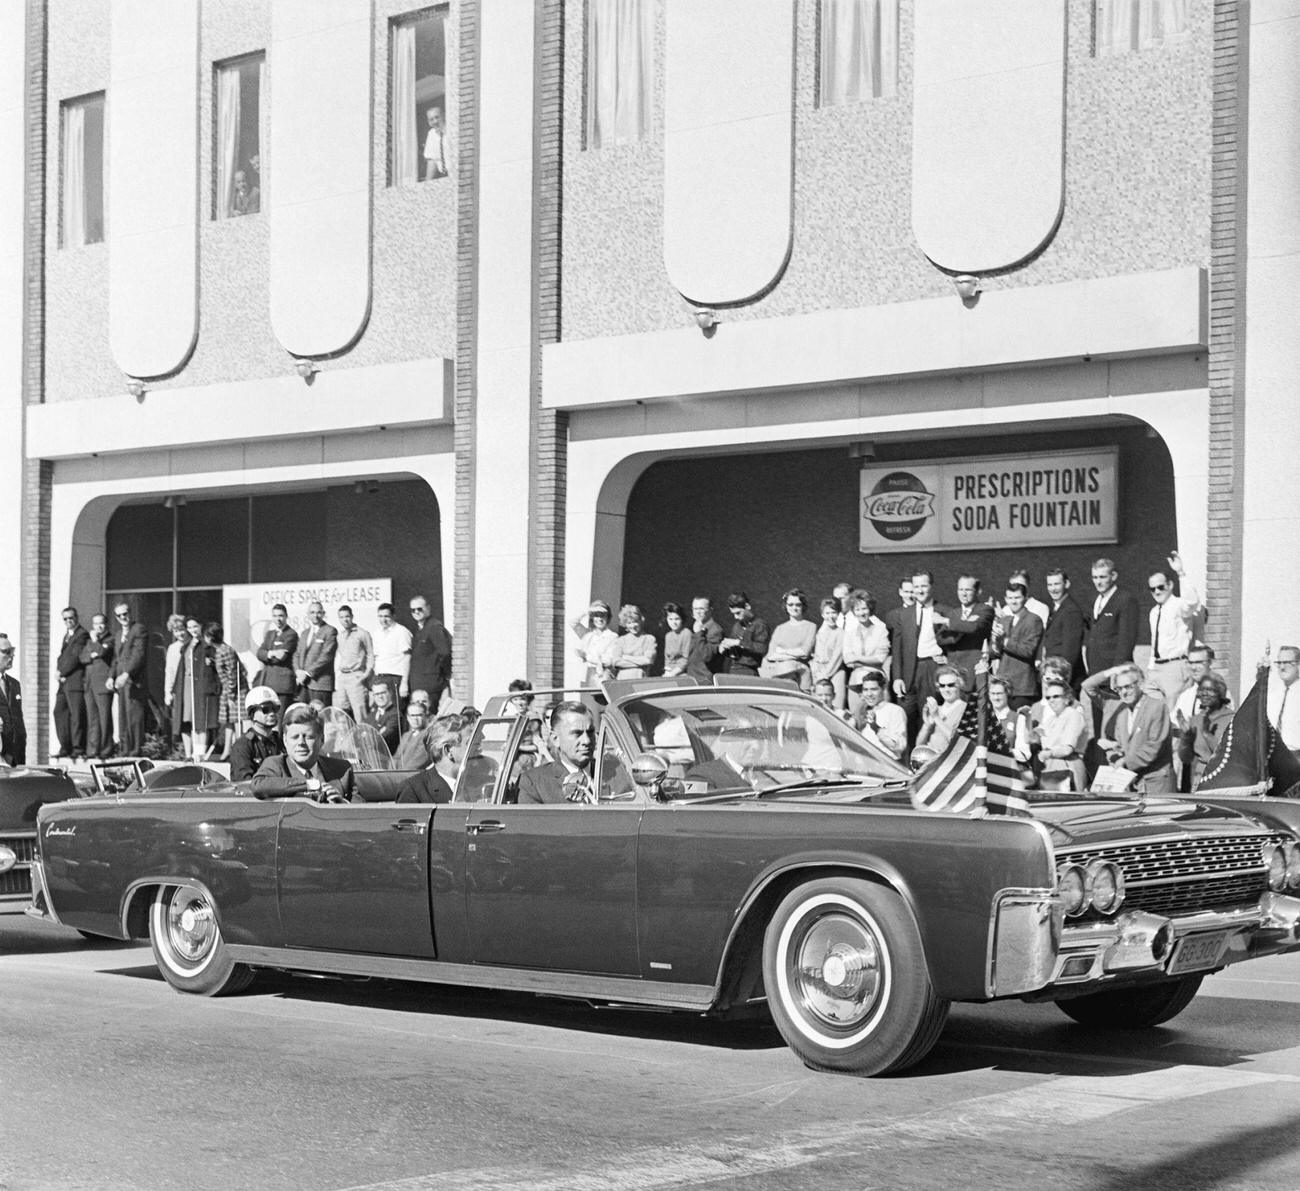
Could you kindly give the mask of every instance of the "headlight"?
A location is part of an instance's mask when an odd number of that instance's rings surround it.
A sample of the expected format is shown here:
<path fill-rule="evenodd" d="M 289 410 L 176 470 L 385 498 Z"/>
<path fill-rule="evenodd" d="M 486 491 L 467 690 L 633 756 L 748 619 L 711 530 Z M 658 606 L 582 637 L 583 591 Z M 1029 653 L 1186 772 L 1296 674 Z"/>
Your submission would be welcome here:
<path fill-rule="evenodd" d="M 1300 888 L 1300 846 L 1293 842 L 1283 845 L 1286 857 L 1286 882 L 1289 888 L 1293 889 Z"/>
<path fill-rule="evenodd" d="M 1084 869 L 1079 864 L 1068 864 L 1057 871 L 1057 893 L 1062 899 L 1066 916 L 1076 917 L 1085 912 L 1088 907 L 1087 892 L 1087 876 Z"/>
<path fill-rule="evenodd" d="M 1262 846 L 1262 859 L 1267 869 L 1267 880 L 1270 890 L 1278 891 L 1284 888 L 1287 880 L 1288 860 L 1283 846 L 1270 842 Z"/>
<path fill-rule="evenodd" d="M 1124 898 L 1123 874 L 1119 867 L 1112 862 L 1101 860 L 1094 860 L 1087 867 L 1087 878 L 1092 908 L 1103 914 L 1111 914 L 1118 910 Z"/>

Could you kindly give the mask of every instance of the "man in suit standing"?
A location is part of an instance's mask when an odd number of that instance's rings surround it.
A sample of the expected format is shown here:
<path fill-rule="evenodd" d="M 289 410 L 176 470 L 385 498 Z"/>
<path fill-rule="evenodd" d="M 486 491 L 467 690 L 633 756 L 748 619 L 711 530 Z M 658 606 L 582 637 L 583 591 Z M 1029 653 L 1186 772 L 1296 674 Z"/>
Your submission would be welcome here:
<path fill-rule="evenodd" d="M 1082 656 L 1085 628 L 1084 614 L 1070 593 L 1070 581 L 1066 572 L 1059 567 L 1049 570 L 1045 578 L 1047 590 L 1051 601 L 1045 626 L 1039 659 L 1054 656 L 1062 657 L 1071 664 L 1070 684 L 1076 695 L 1084 675 Z"/>
<path fill-rule="evenodd" d="M 146 676 L 147 648 L 147 632 L 143 624 L 131 620 L 129 605 L 124 602 L 116 605 L 114 611 L 118 627 L 115 637 L 113 662 L 107 686 L 116 696 L 120 753 L 124 756 L 140 756 L 143 752 L 145 709 L 147 699 Z"/>
<path fill-rule="evenodd" d="M 21 695 L 21 684 L 9 674 L 13 664 L 15 649 L 7 635 L 0 634 L 0 766 L 21 766 L 26 764 L 26 747 L 27 737 Z"/>
<path fill-rule="evenodd" d="M 298 644 L 298 633 L 288 625 L 287 607 L 280 603 L 272 605 L 272 626 L 266 633 L 256 655 L 263 664 L 261 684 L 269 687 L 275 691 L 283 712 L 293 700 L 297 687 L 297 677 L 294 671 L 294 659 Z"/>
<path fill-rule="evenodd" d="M 444 625 L 432 616 L 428 600 L 422 595 L 417 595 L 410 600 L 409 609 L 417 627 L 412 639 L 409 675 L 409 687 L 410 691 L 423 690 L 429 695 L 430 712 L 435 715 L 450 681 L 452 662 L 452 640 Z"/>
<path fill-rule="evenodd" d="M 962 671 L 966 679 L 967 691 L 975 691 L 985 685 L 987 675 L 976 668 L 992 635 L 994 616 L 994 608 L 983 602 L 980 581 L 973 575 L 959 576 L 957 585 L 958 603 L 956 607 L 944 607 L 939 610 L 948 620 L 948 624 L 936 631 L 936 638 L 949 663 Z"/>
<path fill-rule="evenodd" d="M 59 746 L 58 758 L 70 757 L 83 761 L 86 751 L 86 726 L 84 700 L 84 686 L 85 670 L 81 655 L 89 636 L 85 628 L 80 625 L 78 611 L 70 606 L 63 610 L 62 615 L 65 631 L 57 661 L 58 683 L 53 714 Z"/>
<path fill-rule="evenodd" d="M 309 706 L 297 705 L 284 715 L 284 742 L 286 754 L 271 756 L 265 759 L 252 779 L 250 790 L 259 800 L 306 795 L 319 802 L 340 803 L 356 801 L 356 784 L 351 765 L 346 761 L 321 755 L 323 727 L 320 717 Z"/>
<path fill-rule="evenodd" d="M 1005 595 L 1006 613 L 995 621 L 992 639 L 993 652 L 998 658 L 997 673 L 1009 686 L 1009 703 L 1012 708 L 1030 707 L 1038 698 L 1039 683 L 1036 665 L 1044 629 L 1040 618 L 1025 607 L 1028 594 L 1024 584 L 1016 582 L 1008 585 Z"/>
<path fill-rule="evenodd" d="M 1143 689 L 1143 674 L 1132 662 L 1121 666 L 1112 681 L 1118 699 L 1105 714 L 1098 745 L 1105 753 L 1110 764 L 1124 767 L 1138 774 L 1136 789 L 1147 794 L 1173 794 L 1175 790 L 1172 766 L 1172 749 L 1169 712 L 1164 700 L 1147 694 Z"/>
<path fill-rule="evenodd" d="M 337 648 L 337 630 L 326 623 L 323 605 L 318 601 L 313 601 L 308 608 L 309 624 L 300 637 L 293 658 L 293 665 L 298 684 L 298 699 L 303 702 L 318 700 L 327 708 L 332 703 L 334 687 L 334 661 Z"/>
<path fill-rule="evenodd" d="M 1088 675 L 1093 676 L 1124 663 L 1132 662 L 1139 628 L 1141 613 L 1136 597 L 1117 588 L 1118 573 L 1112 560 L 1100 557 L 1093 565 L 1091 574 L 1097 594 L 1086 628 L 1084 643 L 1084 657 Z"/>
<path fill-rule="evenodd" d="M 592 713 L 583 703 L 566 700 L 556 705 L 550 717 L 549 748 L 557 760 L 525 771 L 520 775 L 518 803 L 522 804 L 595 803 L 598 799 L 594 770 L 595 727 Z"/>
<path fill-rule="evenodd" d="M 92 615 L 91 627 L 80 657 L 84 670 L 84 711 L 87 728 L 86 756 L 104 760 L 113 750 L 112 696 L 109 692 L 115 644 L 102 613 Z"/>
<path fill-rule="evenodd" d="M 936 695 L 935 676 L 938 666 L 945 662 L 945 654 L 938 640 L 938 632 L 948 627 L 950 622 L 932 603 L 933 575 L 927 571 L 918 571 L 912 577 L 913 607 L 898 610 L 896 618 L 897 632 L 891 642 L 891 672 L 893 693 L 907 715 L 909 748 L 919 730 L 922 708 L 928 698 Z"/>
<path fill-rule="evenodd" d="M 721 670 L 726 659 L 720 651 L 724 636 L 721 625 L 714 619 L 711 601 L 708 597 L 698 596 L 692 600 L 693 629 L 686 673 L 703 685 L 713 685 L 713 675 Z"/>

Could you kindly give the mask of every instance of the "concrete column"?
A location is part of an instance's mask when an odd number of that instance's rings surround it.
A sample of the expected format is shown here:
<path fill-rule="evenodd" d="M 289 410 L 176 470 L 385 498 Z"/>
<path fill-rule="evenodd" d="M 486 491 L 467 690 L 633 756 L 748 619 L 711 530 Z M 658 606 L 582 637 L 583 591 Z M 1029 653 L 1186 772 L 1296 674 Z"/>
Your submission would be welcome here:
<path fill-rule="evenodd" d="M 1242 526 L 1241 635 L 1239 645 L 1244 677 L 1265 645 L 1300 644 L 1300 492 L 1297 487 L 1300 440 L 1300 336 L 1300 185 L 1300 1 L 1276 0 L 1250 6 L 1248 87 L 1251 118 L 1247 130 L 1248 181 L 1244 397 L 1244 505 Z"/>
<path fill-rule="evenodd" d="M 531 654 L 526 611 L 528 599 L 530 432 L 532 389 L 534 241 L 533 233 L 535 38 L 534 5 L 527 0 L 493 0 L 480 7 L 479 177 L 475 426 L 474 430 L 473 535 L 474 608 L 471 698 L 479 702 L 525 671 Z"/>

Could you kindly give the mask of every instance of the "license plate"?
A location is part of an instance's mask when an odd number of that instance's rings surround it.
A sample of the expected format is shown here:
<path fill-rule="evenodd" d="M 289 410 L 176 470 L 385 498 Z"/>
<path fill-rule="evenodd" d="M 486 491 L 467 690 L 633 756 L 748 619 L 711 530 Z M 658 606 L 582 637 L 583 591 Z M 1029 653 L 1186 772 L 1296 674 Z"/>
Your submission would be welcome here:
<path fill-rule="evenodd" d="M 1185 937 L 1178 943 L 1168 970 L 1169 974 L 1174 975 L 1216 967 L 1226 945 L 1229 932 L 1221 931 L 1212 933 Z"/>

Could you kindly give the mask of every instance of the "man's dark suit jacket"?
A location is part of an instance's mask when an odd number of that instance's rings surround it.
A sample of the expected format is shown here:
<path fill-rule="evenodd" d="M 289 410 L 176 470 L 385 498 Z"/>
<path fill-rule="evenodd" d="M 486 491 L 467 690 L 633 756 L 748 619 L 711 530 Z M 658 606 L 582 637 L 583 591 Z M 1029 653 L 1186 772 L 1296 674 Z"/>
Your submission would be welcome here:
<path fill-rule="evenodd" d="M 398 789 L 395 801 L 399 803 L 429 803 L 444 804 L 452 801 L 453 792 L 450 786 L 438 771 L 430 768 L 417 772 L 404 781 Z"/>
<path fill-rule="evenodd" d="M 990 640 L 994 615 L 994 609 L 989 604 L 977 603 L 970 608 L 970 620 L 963 619 L 963 608 L 959 605 L 936 607 L 937 611 L 948 618 L 950 622 L 949 626 L 936 629 L 936 640 L 946 656 L 949 663 L 961 668 L 970 682 L 974 682 L 975 667 L 982 657 L 984 644 Z"/>
<path fill-rule="evenodd" d="M 89 632 L 80 624 L 74 631 L 70 640 L 65 635 L 57 662 L 57 670 L 62 680 L 60 685 L 65 693 L 80 693 L 84 691 L 85 670 L 81 655 L 89 640 Z"/>
<path fill-rule="evenodd" d="M 523 804 L 546 804 L 563 803 L 568 801 L 562 784 L 569 771 L 561 762 L 555 761 L 525 771 L 520 775 L 518 803 Z M 595 791 L 595 774 L 589 771 L 589 778 Z"/>
<path fill-rule="evenodd" d="M 0 754 L 14 766 L 25 765 L 27 736 L 23 711 L 20 682 L 7 673 L 0 676 L 0 721 L 4 721 L 0 733 Z"/>
<path fill-rule="evenodd" d="M 297 682 L 294 670 L 294 660 L 298 647 L 298 633 L 287 625 L 283 630 L 270 629 L 265 635 L 256 655 L 263 665 L 261 682 L 268 686 L 280 696 L 292 696 L 297 690 Z M 268 661 L 268 651 L 282 649 L 286 651 L 283 660 Z"/>
<path fill-rule="evenodd" d="M 710 789 L 717 790 L 746 788 L 750 783 L 726 761 L 720 758 L 693 763 L 684 774 L 684 782 L 704 782 Z"/>
<path fill-rule="evenodd" d="M 693 632 L 686 673 L 703 684 L 712 685 L 713 675 L 721 670 L 726 658 L 719 651 L 719 647 L 724 637 L 724 633 L 717 621 L 711 618 L 706 624 L 702 632 Z"/>
<path fill-rule="evenodd" d="M 1077 686 L 1083 677 L 1082 648 L 1086 629 L 1084 613 L 1071 594 L 1067 592 L 1059 608 L 1050 607 L 1042 642 L 1041 655 L 1044 659 L 1049 656 L 1063 657 L 1071 663 L 1071 683 Z"/>
<path fill-rule="evenodd" d="M 292 670 L 305 670 L 310 675 L 306 687 L 317 690 L 334 691 L 334 661 L 337 648 L 337 630 L 329 624 L 315 626 L 315 633 L 308 647 L 306 630 L 300 637 L 291 660 Z"/>
<path fill-rule="evenodd" d="M 144 691 L 147 654 L 147 631 L 140 622 L 129 622 L 124 642 L 121 631 L 114 634 L 115 649 L 111 677 L 115 679 L 125 673 L 130 680 L 125 692 L 132 698 L 142 699 L 146 696 Z"/>
<path fill-rule="evenodd" d="M 88 689 L 98 695 L 108 696 L 105 685 L 112 675 L 112 664 L 115 653 L 115 643 L 111 633 L 96 640 L 88 637 L 81 653 L 81 660 L 85 668 L 84 679 L 88 685 Z"/>
<path fill-rule="evenodd" d="M 998 676 L 1011 685 L 1011 695 L 1018 697 L 1036 696 L 1039 692 L 1039 681 L 1035 663 L 1038 657 L 1043 633 L 1043 623 L 1037 615 L 1027 610 L 1022 610 L 1014 627 L 1011 614 L 998 618 L 1004 633 L 998 651 L 1000 659 L 997 670 Z"/>
<path fill-rule="evenodd" d="M 444 625 L 434 618 L 429 618 L 418 632 L 413 634 L 408 682 L 409 691 L 425 690 L 435 701 L 450 681 L 452 662 L 452 640 Z"/>
<path fill-rule="evenodd" d="M 1092 675 L 1124 662 L 1132 661 L 1142 616 L 1136 597 L 1117 588 L 1104 607 L 1100 617 L 1093 621 L 1089 618 L 1085 637 L 1086 657 L 1088 674 Z"/>
<path fill-rule="evenodd" d="M 891 634 L 891 681 L 903 680 L 910 689 L 914 684 L 917 667 L 917 649 L 919 638 L 916 605 L 905 608 L 899 608 L 891 611 L 886 622 Z M 938 638 L 939 629 L 936 625 L 936 642 Z M 944 612 L 935 606 L 936 611 Z"/>
<path fill-rule="evenodd" d="M 251 790 L 258 799 L 270 799 L 307 794 L 306 781 L 297 768 L 286 755 L 277 755 L 266 758 L 252 779 Z M 357 801 L 355 781 L 351 767 L 348 762 L 336 758 L 320 756 L 317 762 L 325 781 L 335 783 L 349 801 Z"/>

